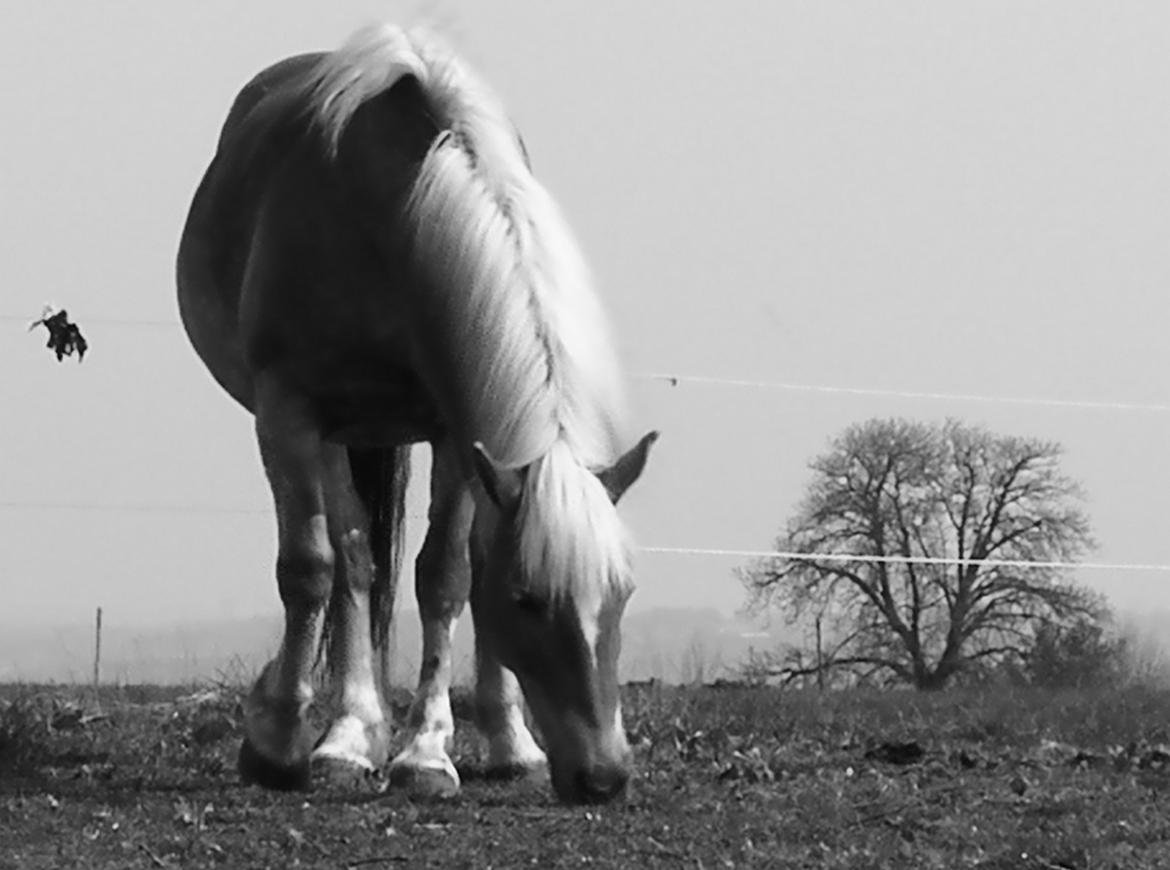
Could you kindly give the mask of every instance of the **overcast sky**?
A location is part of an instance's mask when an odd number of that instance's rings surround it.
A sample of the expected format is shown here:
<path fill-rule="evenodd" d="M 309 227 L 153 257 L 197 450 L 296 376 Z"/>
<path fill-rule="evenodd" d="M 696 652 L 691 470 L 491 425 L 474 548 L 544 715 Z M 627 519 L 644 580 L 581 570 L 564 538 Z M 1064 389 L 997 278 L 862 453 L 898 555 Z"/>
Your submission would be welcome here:
<path fill-rule="evenodd" d="M 422 3 L 513 110 L 539 174 L 571 216 L 610 306 L 631 371 L 878 390 L 1140 404 L 1169 404 L 1170 222 L 1170 4 L 1053 2 L 905 3 L 516 2 Z M 0 623 L 86 620 L 100 604 L 113 624 L 276 613 L 274 522 L 248 416 L 212 383 L 178 326 L 172 268 L 179 231 L 231 100 L 257 70 L 289 54 L 337 46 L 357 25 L 421 8 L 369 2 L 28 3 L 0 5 L 0 63 L 5 96 L 0 183 Z M 768 548 L 808 481 L 807 464 L 847 424 L 873 416 L 958 417 L 1004 432 L 1056 439 L 1068 447 L 1065 469 L 1086 484 L 1103 562 L 1170 563 L 1169 412 L 933 399 L 637 379 L 633 390 L 640 428 L 660 428 L 664 436 L 624 508 L 643 545 L 688 548 Z M 643 553 L 633 608 L 691 604 L 733 611 L 743 603 L 732 558 Z M 1086 570 L 1079 575 L 1125 608 L 1170 608 L 1170 573 Z M 92 343 L 84 364 L 58 363 L 26 326 L 49 300 L 67 308 Z"/>

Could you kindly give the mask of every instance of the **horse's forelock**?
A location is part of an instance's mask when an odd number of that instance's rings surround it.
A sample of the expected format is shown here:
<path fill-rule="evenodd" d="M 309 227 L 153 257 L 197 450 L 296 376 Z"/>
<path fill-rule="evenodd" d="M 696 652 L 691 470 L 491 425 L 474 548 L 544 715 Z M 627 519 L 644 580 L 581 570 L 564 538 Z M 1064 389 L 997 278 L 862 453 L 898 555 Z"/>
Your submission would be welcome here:
<path fill-rule="evenodd" d="M 594 474 L 580 464 L 567 444 L 559 441 L 549 452 L 530 466 L 525 479 L 517 518 L 519 548 L 518 557 L 527 585 L 555 601 L 569 596 L 581 607 L 597 608 L 609 595 L 629 593 L 631 584 L 630 545 L 626 531 L 602 484 Z"/>

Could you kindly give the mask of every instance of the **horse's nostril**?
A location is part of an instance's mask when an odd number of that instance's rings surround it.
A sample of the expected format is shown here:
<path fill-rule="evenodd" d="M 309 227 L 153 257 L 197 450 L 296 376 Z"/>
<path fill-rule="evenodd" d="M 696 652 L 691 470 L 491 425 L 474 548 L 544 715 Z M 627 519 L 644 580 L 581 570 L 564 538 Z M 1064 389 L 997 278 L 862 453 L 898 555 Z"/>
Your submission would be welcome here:
<path fill-rule="evenodd" d="M 578 791 L 583 801 L 589 803 L 602 803 L 612 800 L 623 792 L 630 776 L 625 769 L 616 765 L 598 765 L 586 770 L 580 771 L 577 775 Z"/>

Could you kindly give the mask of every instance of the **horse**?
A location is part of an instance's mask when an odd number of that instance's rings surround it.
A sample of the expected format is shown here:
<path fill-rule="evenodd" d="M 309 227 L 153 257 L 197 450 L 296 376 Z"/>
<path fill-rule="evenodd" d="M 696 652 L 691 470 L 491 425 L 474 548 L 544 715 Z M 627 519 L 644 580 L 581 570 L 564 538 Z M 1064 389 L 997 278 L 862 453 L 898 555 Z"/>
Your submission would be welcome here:
<path fill-rule="evenodd" d="M 361 28 L 336 51 L 292 56 L 261 71 L 237 95 L 189 211 L 176 258 L 179 309 L 190 342 L 215 381 L 251 414 L 277 517 L 276 581 L 285 616 L 282 642 L 246 697 L 238 769 L 245 783 L 290 790 L 380 775 L 389 762 L 388 783 L 433 796 L 452 796 L 461 784 L 450 754 L 454 727 L 449 696 L 454 622 L 470 601 L 476 644 L 475 720 L 486 742 L 488 775 L 549 775 L 556 796 L 567 803 L 602 803 L 623 793 L 632 770 L 617 682 L 621 617 L 633 587 L 630 540 L 616 503 L 643 472 L 656 431 L 630 445 L 624 379 L 602 305 L 581 251 L 558 205 L 532 172 L 524 144 L 497 95 L 432 33 L 385 24 Z M 427 532 L 416 562 L 416 592 L 423 629 L 422 664 L 401 750 L 390 758 L 392 725 L 383 692 L 412 444 L 432 448 Z M 328 720 L 318 739 L 309 719 L 318 657 L 323 652 Z M 544 746 L 526 725 L 525 701 Z"/>

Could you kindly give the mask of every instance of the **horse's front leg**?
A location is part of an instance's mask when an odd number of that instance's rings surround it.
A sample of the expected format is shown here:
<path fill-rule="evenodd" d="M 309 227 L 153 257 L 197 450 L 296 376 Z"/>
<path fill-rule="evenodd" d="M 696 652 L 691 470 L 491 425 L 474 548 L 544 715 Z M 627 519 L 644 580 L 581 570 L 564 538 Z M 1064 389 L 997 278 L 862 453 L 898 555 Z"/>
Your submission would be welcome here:
<path fill-rule="evenodd" d="M 322 449 L 330 541 L 336 555 L 334 581 L 327 622 L 327 656 L 336 715 L 312 755 L 313 771 L 335 785 L 356 786 L 364 783 L 385 764 L 389 751 L 389 725 L 374 672 L 371 637 L 370 592 L 373 575 L 373 560 L 370 545 L 370 520 L 355 487 L 349 454 L 343 447 L 326 443 Z"/>
<path fill-rule="evenodd" d="M 487 742 L 487 775 L 491 778 L 526 778 L 547 771 L 547 759 L 526 724 L 523 709 L 523 696 L 518 682 L 513 673 L 503 666 L 476 624 L 476 669 L 475 708 L 478 728 Z M 473 598 L 472 609 L 475 618 L 475 602 Z"/>
<path fill-rule="evenodd" d="M 470 589 L 469 536 L 475 505 L 449 439 L 435 445 L 431 483 L 431 502 L 428 514 L 429 528 L 416 564 L 416 590 L 423 630 L 423 647 L 418 688 L 408 716 L 410 736 L 404 749 L 394 758 L 390 770 L 390 784 L 407 786 L 418 795 L 446 797 L 456 793 L 461 781 L 449 755 L 454 729 L 449 693 L 452 677 L 452 639 L 457 619 L 466 604 Z"/>
<path fill-rule="evenodd" d="M 322 620 L 333 580 L 334 552 L 330 542 L 322 472 L 321 437 L 305 403 L 271 378 L 261 377 L 256 386 L 256 429 L 261 455 L 274 497 L 278 524 L 277 584 L 285 612 L 284 634 L 277 656 L 267 664 L 244 703 L 245 736 L 239 756 L 239 769 L 243 780 L 276 789 L 304 789 L 310 785 L 309 755 L 313 737 L 306 714 L 313 697 L 311 678 Z"/>

